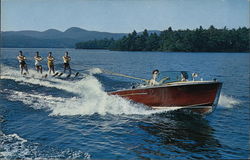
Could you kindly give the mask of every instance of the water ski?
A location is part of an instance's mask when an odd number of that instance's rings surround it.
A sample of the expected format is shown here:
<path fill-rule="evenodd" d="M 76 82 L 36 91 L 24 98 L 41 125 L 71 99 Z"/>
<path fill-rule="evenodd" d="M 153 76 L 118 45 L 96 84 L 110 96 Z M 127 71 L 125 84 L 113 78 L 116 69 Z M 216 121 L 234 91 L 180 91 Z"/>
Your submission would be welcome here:
<path fill-rule="evenodd" d="M 27 78 L 27 73 L 26 72 L 22 74 L 22 76 Z"/>
<path fill-rule="evenodd" d="M 79 74 L 79 72 L 77 72 L 74 77 L 77 77 Z"/>
<path fill-rule="evenodd" d="M 58 73 L 58 77 L 59 77 L 63 75 L 63 73 L 62 71 L 59 75 Z"/>
<path fill-rule="evenodd" d="M 48 74 L 44 74 L 46 75 L 42 76 L 42 78 L 47 78 Z"/>
<path fill-rule="evenodd" d="M 65 77 L 68 78 L 72 75 L 70 74 Z"/>
<path fill-rule="evenodd" d="M 54 77 L 58 75 L 60 73 L 58 72 L 57 72 L 53 75 L 51 76 Z"/>

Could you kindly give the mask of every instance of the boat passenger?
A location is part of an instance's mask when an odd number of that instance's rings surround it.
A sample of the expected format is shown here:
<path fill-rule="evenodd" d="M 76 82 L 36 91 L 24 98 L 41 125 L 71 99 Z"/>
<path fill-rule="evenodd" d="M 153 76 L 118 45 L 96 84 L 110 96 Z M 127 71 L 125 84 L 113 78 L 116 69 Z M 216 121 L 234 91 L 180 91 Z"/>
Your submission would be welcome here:
<path fill-rule="evenodd" d="M 157 79 L 159 74 L 159 70 L 157 69 L 153 71 L 152 74 L 152 79 L 148 81 L 150 82 L 148 83 L 150 86 L 159 85 L 159 84 L 160 83 L 155 80 Z"/>
<path fill-rule="evenodd" d="M 24 68 L 26 72 L 25 75 L 27 73 L 28 75 L 28 70 L 26 62 L 25 63 L 26 58 L 23 54 L 22 51 L 19 51 L 19 56 L 18 54 L 17 58 L 19 62 L 19 65 L 21 74 L 23 74 L 23 70 Z"/>
<path fill-rule="evenodd" d="M 181 81 L 184 81 L 182 82 L 188 81 L 188 76 L 187 72 L 182 71 L 181 74 Z"/>
<path fill-rule="evenodd" d="M 40 70 L 41 75 L 42 73 L 42 67 L 41 62 L 43 59 L 39 54 L 39 52 L 36 52 L 36 56 L 34 57 L 35 61 L 35 67 L 38 73 Z"/>
<path fill-rule="evenodd" d="M 69 62 L 70 62 L 71 58 L 72 57 L 68 56 L 68 52 L 65 52 L 65 55 L 62 57 L 64 62 L 64 74 L 67 68 L 68 70 L 69 68 L 69 76 L 71 74 L 71 70 Z"/>
<path fill-rule="evenodd" d="M 51 75 L 51 70 L 54 74 L 55 73 L 54 66 L 54 60 L 55 60 L 53 56 L 52 57 L 52 52 L 47 53 L 49 54 L 47 58 L 48 62 L 49 75 L 50 73 Z"/>

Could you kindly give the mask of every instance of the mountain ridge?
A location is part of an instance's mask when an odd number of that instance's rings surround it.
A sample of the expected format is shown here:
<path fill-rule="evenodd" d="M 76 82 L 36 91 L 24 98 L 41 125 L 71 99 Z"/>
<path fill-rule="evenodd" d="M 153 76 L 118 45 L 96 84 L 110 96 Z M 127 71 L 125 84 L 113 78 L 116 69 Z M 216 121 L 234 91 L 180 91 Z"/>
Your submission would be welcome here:
<path fill-rule="evenodd" d="M 16 48 L 20 47 L 25 48 L 32 48 L 36 47 L 43 48 L 51 47 L 56 48 L 74 48 L 76 43 L 81 42 L 92 40 L 100 40 L 105 38 L 110 39 L 112 38 L 116 40 L 122 38 L 122 37 L 127 35 L 129 33 L 115 33 L 96 31 L 92 31 L 84 29 L 77 27 L 72 27 L 65 30 L 66 31 L 62 31 L 55 29 L 48 29 L 44 31 L 27 30 L 17 31 L 1 31 L 1 47 L 4 48 Z M 148 32 L 153 32 L 160 33 L 160 31 L 154 30 Z"/>
<path fill-rule="evenodd" d="M 87 41 L 89 40 L 109 38 L 118 39 L 127 34 L 125 33 L 114 33 L 104 32 L 94 31 L 90 31 L 76 27 L 72 27 L 62 32 L 62 31 L 55 29 L 50 29 L 43 31 L 26 30 L 18 31 L 1 31 L 1 47 L 4 48 L 15 48 L 22 47 L 27 48 L 38 47 L 45 48 L 49 47 L 62 48 L 73 48 L 75 47 L 75 43 L 83 41 Z"/>

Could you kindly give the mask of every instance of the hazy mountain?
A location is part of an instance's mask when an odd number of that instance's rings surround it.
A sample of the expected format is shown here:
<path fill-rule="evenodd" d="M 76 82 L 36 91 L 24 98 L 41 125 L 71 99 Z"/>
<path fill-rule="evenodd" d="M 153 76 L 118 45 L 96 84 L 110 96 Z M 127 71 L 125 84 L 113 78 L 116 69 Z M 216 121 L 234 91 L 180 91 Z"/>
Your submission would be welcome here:
<path fill-rule="evenodd" d="M 72 48 L 75 47 L 75 43 L 82 41 L 85 41 L 97 39 L 110 38 L 118 39 L 127 34 L 123 33 L 110 33 L 106 32 L 90 31 L 85 30 L 80 28 L 72 27 L 63 32 L 60 31 L 55 29 L 50 29 L 42 32 L 36 31 L 24 30 L 26 31 L 11 31 L 1 32 L 1 36 L 2 40 L 1 47 L 39 47 L 43 48 L 48 47 L 53 47 L 57 48 L 66 47 Z"/>
<path fill-rule="evenodd" d="M 124 33 L 112 33 L 106 32 L 90 31 L 83 29 L 75 27 L 73 27 L 68 29 L 63 32 L 60 31 L 55 29 L 50 29 L 42 32 L 29 30 L 19 31 L 11 31 L 1 32 L 1 39 L 2 37 L 1 47 L 5 48 L 9 47 L 10 48 L 18 47 L 29 48 L 35 47 L 39 48 L 46 48 L 50 47 L 57 48 L 73 48 L 75 47 L 75 43 L 97 39 L 98 40 L 106 38 L 109 38 L 118 39 L 128 34 Z M 159 31 L 149 31 L 149 33 L 154 32 L 159 33 Z"/>

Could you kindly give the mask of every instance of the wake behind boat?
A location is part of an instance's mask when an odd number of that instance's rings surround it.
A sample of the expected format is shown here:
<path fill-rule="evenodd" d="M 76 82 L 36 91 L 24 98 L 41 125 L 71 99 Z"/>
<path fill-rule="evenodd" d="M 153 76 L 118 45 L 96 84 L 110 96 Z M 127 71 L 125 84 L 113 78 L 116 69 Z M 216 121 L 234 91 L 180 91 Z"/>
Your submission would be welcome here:
<path fill-rule="evenodd" d="M 144 104 L 154 109 L 162 109 L 174 107 L 177 107 L 181 109 L 187 109 L 200 114 L 206 114 L 210 113 L 214 110 L 217 105 L 219 99 L 221 87 L 222 87 L 222 83 L 216 80 L 208 81 L 196 81 L 195 78 L 198 74 L 192 74 L 192 76 L 189 72 L 183 71 L 178 72 L 161 72 L 159 77 L 161 84 L 154 86 L 148 86 L 137 88 L 116 91 L 108 93 L 112 95 L 117 95 L 135 102 Z M 194 78 L 191 81 L 189 78 L 190 76 Z"/>

